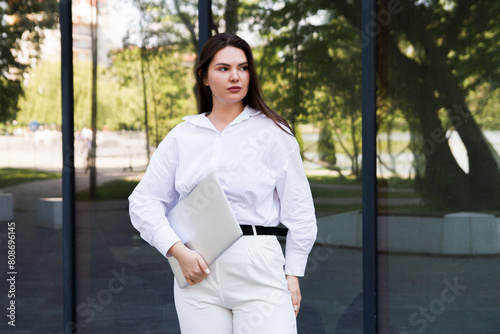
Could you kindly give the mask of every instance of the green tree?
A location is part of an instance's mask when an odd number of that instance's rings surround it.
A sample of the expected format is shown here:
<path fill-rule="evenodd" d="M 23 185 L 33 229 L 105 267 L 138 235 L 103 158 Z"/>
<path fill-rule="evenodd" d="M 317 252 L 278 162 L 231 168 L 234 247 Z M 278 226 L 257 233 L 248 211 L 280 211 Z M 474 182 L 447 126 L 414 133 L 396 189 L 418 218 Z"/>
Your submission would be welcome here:
<path fill-rule="evenodd" d="M 2 0 L 0 3 L 0 34 L 1 38 L 0 47 L 0 121 L 14 118 L 19 109 L 18 102 L 23 93 L 22 82 L 23 75 L 27 70 L 32 62 L 38 57 L 40 46 L 43 40 L 43 29 L 53 27 L 56 23 L 58 19 L 58 4 L 56 0 L 25 1 L 10 1 Z"/>
<path fill-rule="evenodd" d="M 147 25 L 143 26 L 149 33 L 149 43 L 146 47 L 157 47 L 169 45 L 183 45 L 196 55 L 198 55 L 198 0 L 130 0 L 145 13 L 147 13 Z M 241 19 L 240 8 L 242 3 L 238 0 L 212 0 L 212 33 L 216 33 L 226 31 L 236 33 Z M 130 29 L 129 36 L 133 41 L 135 36 L 139 36 L 141 32 Z"/>
<path fill-rule="evenodd" d="M 360 37 L 356 31 L 350 27 L 346 19 L 335 10 L 318 1 L 293 1 L 269 2 L 263 1 L 245 7 L 248 16 L 252 18 L 251 25 L 256 26 L 265 42 L 262 52 L 258 54 L 264 93 L 273 107 L 285 116 L 292 126 L 298 122 L 316 122 L 320 124 L 320 130 L 324 130 L 328 119 L 336 142 L 352 162 L 352 173 L 360 177 L 361 129 L 361 58 Z M 318 147 L 321 151 L 320 158 L 330 157 L 329 162 L 325 160 L 315 162 L 331 169 L 335 151 L 328 154 L 322 144 Z"/>
<path fill-rule="evenodd" d="M 319 159 L 328 163 L 333 166 L 335 165 L 337 160 L 335 153 L 336 153 L 335 146 L 333 138 L 333 129 L 328 120 L 326 120 L 321 123 L 321 125 L 318 142 L 318 147 Z"/>
<path fill-rule="evenodd" d="M 20 109 L 17 119 L 19 123 L 25 126 L 32 120 L 36 120 L 41 123 L 61 126 L 61 103 L 60 62 L 40 62 L 27 72 L 29 78 L 24 85 L 24 94 L 19 103 Z M 135 129 L 141 129 L 140 102 L 140 92 L 137 87 L 123 87 L 118 79 L 107 69 L 98 68 L 99 73 L 99 90 L 98 101 L 99 117 L 96 128 L 101 129 L 105 126 L 110 130 Z M 76 129 L 90 128 L 91 121 L 89 112 L 91 104 L 91 63 L 75 61 L 74 68 L 74 88 L 75 102 L 74 120 Z"/>
<path fill-rule="evenodd" d="M 185 89 L 184 82 L 185 68 L 178 70 L 183 62 L 179 61 L 179 57 L 173 57 L 178 62 L 169 62 L 172 66 L 170 71 L 164 68 L 160 72 L 167 75 L 169 79 L 177 80 L 174 84 L 161 87 L 157 85 L 156 74 L 152 74 L 153 68 L 158 67 L 153 64 L 154 59 L 162 59 L 165 54 L 171 51 L 186 53 L 190 52 L 196 56 L 192 66 L 196 66 L 197 61 L 198 47 L 197 27 L 198 1 L 158 0 L 131 0 L 140 13 L 140 19 L 138 27 L 131 28 L 123 42 L 126 47 L 131 45 L 132 41 L 138 41 L 140 49 L 139 55 L 144 115 L 143 121 L 146 133 L 148 157 L 150 144 L 149 135 L 153 133 L 155 145 L 159 143 L 165 130 L 173 127 L 172 118 L 174 108 L 180 107 L 176 101 L 182 101 L 188 97 L 188 91 L 193 91 L 194 83 L 188 90 L 180 91 Z M 222 1 L 213 1 L 214 20 L 211 24 L 217 33 L 222 22 L 231 31 L 236 31 L 238 24 L 238 14 L 239 0 L 228 0 L 227 3 Z M 160 111 L 162 105 L 172 110 L 165 115 L 170 115 L 170 119 L 166 121 L 165 116 Z M 150 112 L 152 108 L 155 121 L 150 122 Z M 154 127 L 150 129 L 150 123 L 154 123 Z M 170 87 L 164 92 L 163 87 Z M 166 95 L 157 95 L 162 92 Z M 184 30 L 178 28 L 184 26 Z"/>
<path fill-rule="evenodd" d="M 60 62 L 51 62 L 49 63 L 40 63 L 30 69 L 27 73 L 29 79 L 25 81 L 24 87 L 24 93 L 19 103 L 19 111 L 17 115 L 17 121 L 26 127 L 30 121 L 35 120 L 42 123 L 49 124 L 61 125 L 61 93 Z"/>
<path fill-rule="evenodd" d="M 150 85 L 150 91 L 151 99 L 154 111 L 154 143 L 157 147 L 160 142 L 173 127 L 178 123 L 183 116 L 197 113 L 195 98 L 191 88 L 194 84 L 194 80 L 189 62 L 185 62 L 185 58 L 191 58 L 192 54 L 182 52 L 182 49 L 172 46 L 161 48 L 158 52 L 154 52 L 148 64 L 148 73 Z"/>
<path fill-rule="evenodd" d="M 180 46 L 169 46 L 158 48 L 146 49 L 147 64 L 145 63 L 144 77 L 146 82 L 147 102 L 151 108 L 154 116 L 150 122 L 150 133 L 156 147 L 172 127 L 179 123 L 183 116 L 196 113 L 196 103 L 192 90 L 194 79 L 191 70 L 192 63 L 186 60 L 192 58 L 192 54 L 186 51 Z M 129 97 L 135 100 L 138 110 L 142 110 L 142 81 L 140 59 L 141 50 L 137 47 L 130 47 L 124 50 L 115 51 L 112 57 L 113 62 L 110 70 L 111 74 L 120 85 L 119 91 L 136 91 Z"/>
<path fill-rule="evenodd" d="M 312 30 L 310 24 L 302 22 L 304 17 L 314 14 L 314 10 L 308 6 L 308 2 L 295 0 L 280 3 L 281 7 L 275 3 L 263 2 L 256 4 L 247 7 L 248 16 L 256 19 L 251 24 L 260 28 L 260 34 L 266 42 L 260 61 L 260 73 L 263 83 L 263 88 L 273 107 L 281 113 L 289 122 L 294 131 L 300 119 L 307 115 L 309 109 L 305 107 L 305 102 L 308 97 L 306 93 L 310 92 L 311 77 L 305 68 L 309 63 L 307 58 L 310 50 L 306 49 L 307 39 L 312 37 Z"/>
<path fill-rule="evenodd" d="M 462 209 L 491 209 L 500 207 L 500 174 L 497 156 L 486 139 L 467 100 L 467 95 L 479 88 L 483 78 L 491 74 L 497 77 L 500 73 L 499 43 L 492 43 L 492 38 L 500 33 L 500 28 L 497 23 L 500 18 L 500 3 L 491 1 L 483 2 L 451 1 L 426 1 L 422 3 L 413 2 L 398 14 L 392 16 L 387 35 L 389 82 L 399 83 L 390 87 L 388 94 L 392 104 L 402 110 L 412 128 L 421 135 L 414 146 L 422 152 L 423 167 L 419 171 L 417 180 L 422 193 L 428 202 L 441 208 Z M 458 164 L 445 137 L 445 132 L 450 129 L 456 130 L 467 150 L 469 164 L 467 173 Z"/>
<path fill-rule="evenodd" d="M 500 3 L 491 1 L 476 2 L 451 0 L 378 1 L 381 15 L 374 17 L 379 48 L 378 79 L 378 118 L 380 123 L 394 119 L 393 113 L 400 113 L 404 115 L 413 138 L 410 145 L 416 157 L 416 183 L 426 201 L 442 209 L 490 209 L 500 207 L 500 185 L 499 158 L 482 133 L 477 116 L 484 112 L 480 104 L 471 105 L 482 86 L 493 92 L 495 80 L 485 79 L 500 77 L 500 45 L 494 41 L 500 34 Z M 361 0 L 319 0 L 303 2 L 291 0 L 277 2 L 261 1 L 252 7 L 252 21 L 261 32 L 266 44 L 262 63 L 269 74 L 265 85 L 277 109 L 284 112 L 292 123 L 301 117 L 321 117 L 322 112 L 313 105 L 321 105 L 336 118 L 335 126 L 344 131 L 350 127 L 351 135 L 355 135 L 360 123 L 360 52 L 369 34 L 374 33 L 367 27 L 361 27 Z M 469 166 L 467 173 L 462 169 L 453 155 L 445 134 L 450 129 L 456 130 L 468 152 Z M 327 18 L 315 25 L 311 19 Z M 351 126 L 337 127 L 346 120 Z M 307 60 L 318 56 L 317 64 Z M 329 68 L 323 67 L 325 58 Z M 492 110 L 493 115 L 498 115 L 498 110 Z M 311 97 L 320 99 L 311 103 Z M 309 49 L 315 41 L 317 47 Z M 314 80 L 307 80 L 309 74 Z"/>

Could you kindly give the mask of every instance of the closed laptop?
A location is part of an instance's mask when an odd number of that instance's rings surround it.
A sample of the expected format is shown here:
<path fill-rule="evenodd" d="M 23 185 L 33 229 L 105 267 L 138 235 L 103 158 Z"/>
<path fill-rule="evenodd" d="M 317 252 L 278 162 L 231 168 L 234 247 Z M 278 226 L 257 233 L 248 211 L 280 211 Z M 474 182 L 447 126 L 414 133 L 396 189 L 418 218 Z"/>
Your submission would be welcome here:
<path fill-rule="evenodd" d="M 168 213 L 167 217 L 173 229 L 185 245 L 189 248 L 199 253 L 208 265 L 212 264 L 219 256 L 242 236 L 242 231 L 232 210 L 225 194 L 215 174 L 212 173 L 207 176 L 184 198 Z M 185 288 L 188 284 L 183 275 L 180 267 L 177 261 L 174 257 L 168 257 L 169 263 L 180 287 Z"/>

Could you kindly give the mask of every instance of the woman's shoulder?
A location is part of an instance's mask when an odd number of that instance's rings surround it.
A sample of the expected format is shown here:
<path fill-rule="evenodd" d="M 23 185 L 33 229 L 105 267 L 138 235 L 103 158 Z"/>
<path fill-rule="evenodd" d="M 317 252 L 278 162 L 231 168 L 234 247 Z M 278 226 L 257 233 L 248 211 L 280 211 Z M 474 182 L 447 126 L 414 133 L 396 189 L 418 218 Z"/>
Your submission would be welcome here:
<path fill-rule="evenodd" d="M 182 121 L 177 124 L 170 130 L 169 131 L 163 139 L 160 145 L 162 144 L 164 145 L 175 142 L 179 139 L 185 136 L 189 136 L 189 130 L 191 127 L 189 124 L 195 121 L 196 118 L 202 116 L 200 115 L 190 115 L 182 118 Z"/>
<path fill-rule="evenodd" d="M 196 114 L 185 116 L 182 118 L 183 122 L 179 123 L 178 126 L 180 125 L 193 124 L 197 124 L 201 121 L 206 118 L 206 113 L 199 113 L 201 114 Z"/>
<path fill-rule="evenodd" d="M 203 114 L 199 114 L 184 116 L 181 121 L 170 130 L 166 137 L 167 138 L 170 136 L 179 136 L 185 133 L 190 129 L 192 129 L 194 125 L 198 125 L 202 123 L 205 119 L 206 118 L 204 112 Z"/>
<path fill-rule="evenodd" d="M 276 149 L 281 150 L 287 150 L 291 149 L 297 145 L 297 141 L 291 130 L 285 125 L 275 121 L 261 112 L 256 110 L 257 114 L 254 115 L 258 117 L 251 117 L 254 121 L 254 128 L 258 130 L 259 137 L 265 138 L 274 145 Z"/>
<path fill-rule="evenodd" d="M 261 111 L 257 109 L 247 106 L 246 108 L 248 109 L 251 116 L 258 116 L 256 117 L 251 117 L 255 120 L 263 123 L 261 124 L 266 126 L 277 133 L 282 133 L 293 137 L 292 133 L 288 127 L 283 124 L 279 123 L 278 124 L 264 113 Z"/>

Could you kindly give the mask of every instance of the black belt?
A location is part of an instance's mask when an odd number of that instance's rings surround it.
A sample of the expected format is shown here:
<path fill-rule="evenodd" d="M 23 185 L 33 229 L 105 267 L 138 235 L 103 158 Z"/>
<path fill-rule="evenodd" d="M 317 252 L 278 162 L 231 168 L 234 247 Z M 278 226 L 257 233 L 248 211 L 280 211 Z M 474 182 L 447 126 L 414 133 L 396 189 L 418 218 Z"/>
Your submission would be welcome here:
<path fill-rule="evenodd" d="M 274 227 L 257 226 L 247 225 L 240 225 L 241 229 L 242 229 L 243 235 L 265 235 L 286 236 L 288 231 L 288 228 Z M 255 227 L 255 234 L 254 231 L 253 226 L 254 227 Z"/>

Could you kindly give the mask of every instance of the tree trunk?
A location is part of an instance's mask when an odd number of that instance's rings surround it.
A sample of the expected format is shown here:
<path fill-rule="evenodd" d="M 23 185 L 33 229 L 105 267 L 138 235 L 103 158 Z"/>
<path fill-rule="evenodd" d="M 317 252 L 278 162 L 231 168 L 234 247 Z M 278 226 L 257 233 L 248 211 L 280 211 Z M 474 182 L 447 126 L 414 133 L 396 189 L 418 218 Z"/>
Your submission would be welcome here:
<path fill-rule="evenodd" d="M 227 0 L 225 13 L 224 15 L 226 27 L 226 32 L 235 33 L 238 31 L 238 14 L 239 0 Z"/>
<path fill-rule="evenodd" d="M 145 131 L 146 137 L 146 149 L 147 161 L 149 165 L 150 155 L 150 141 L 149 136 L 148 115 L 147 92 L 146 84 L 144 58 L 146 57 L 145 52 L 145 48 L 144 44 L 141 48 L 140 52 L 141 72 L 143 91 L 144 118 Z"/>
<path fill-rule="evenodd" d="M 465 100 L 465 95 L 461 88 L 457 79 L 453 74 L 443 55 L 438 54 L 431 62 L 430 75 L 443 97 L 449 120 L 457 132 L 467 150 L 469 166 L 468 179 L 468 183 L 470 190 L 470 204 L 471 208 L 484 209 L 500 208 L 500 172 L 498 166 L 486 140 L 481 130 L 470 112 L 467 104 Z"/>
<path fill-rule="evenodd" d="M 426 201 L 440 208 L 460 210 L 498 209 L 500 205 L 500 171 L 488 144 L 479 127 L 471 115 L 465 101 L 465 94 L 447 62 L 448 49 L 436 44 L 436 40 L 444 37 L 431 31 L 433 25 L 439 17 L 434 16 L 426 6 L 418 6 L 412 3 L 407 3 L 403 11 L 390 16 L 389 35 L 389 96 L 403 111 L 411 127 L 415 128 L 422 136 L 425 159 L 425 171 L 417 170 L 417 181 Z M 448 117 L 458 133 L 468 152 L 469 164 L 468 174 L 461 169 L 453 155 L 444 134 L 444 130 L 437 112 L 443 107 L 448 110 Z M 471 3 L 466 1 L 457 3 L 456 15 L 450 19 L 445 41 L 450 44 L 456 42 L 461 30 L 470 14 Z M 354 27 L 360 27 L 360 19 L 357 13 L 361 4 L 360 0 L 352 2 L 346 0 L 333 3 L 334 7 L 340 11 L 351 23 Z M 422 48 L 422 58 L 418 62 L 402 54 L 397 46 L 401 39 L 408 39 L 413 47 Z M 439 98 L 439 102 L 435 95 L 437 91 Z"/>
<path fill-rule="evenodd" d="M 438 36 L 434 36 L 425 29 L 424 19 L 420 9 L 413 8 L 397 19 L 398 26 L 408 37 L 413 45 L 422 45 L 425 51 L 425 57 L 417 66 L 421 75 L 420 84 L 425 87 L 421 99 L 431 101 L 436 99 L 435 92 L 439 93 L 439 104 L 429 108 L 419 108 L 419 116 L 422 121 L 422 132 L 429 145 L 434 142 L 436 151 L 427 157 L 424 187 L 428 188 L 426 193 L 434 197 L 443 196 L 449 197 L 449 204 L 456 209 L 468 209 L 475 210 L 500 208 L 500 170 L 481 130 L 471 114 L 465 100 L 465 94 L 458 79 L 453 73 L 447 60 L 448 50 L 437 45 L 436 40 Z M 465 177 L 461 177 L 463 172 L 455 159 L 452 154 L 447 141 L 439 143 L 443 128 L 437 115 L 439 107 L 444 107 L 447 111 L 448 118 L 460 137 L 467 150 L 469 165 L 469 170 Z M 415 81 L 415 77 L 411 77 L 405 67 L 399 70 L 405 76 L 394 82 L 399 82 L 411 80 Z M 451 188 L 445 193 L 435 193 L 435 182 L 441 183 L 443 188 Z M 408 25 L 409 21 L 422 23 L 420 24 Z M 466 13 L 457 13 L 461 17 L 467 17 Z M 393 44 L 398 43 L 397 39 L 393 39 Z M 405 57 L 398 52 L 399 56 Z"/>
<path fill-rule="evenodd" d="M 396 85 L 389 85 L 390 95 L 404 113 L 410 127 L 420 133 L 421 137 L 415 148 L 421 152 L 425 158 L 425 167 L 423 171 L 417 169 L 420 178 L 416 178 L 417 187 L 427 204 L 431 207 L 442 209 L 462 208 L 469 204 L 465 195 L 469 193 L 467 176 L 458 164 L 453 155 L 437 112 L 439 105 L 434 96 L 433 86 L 421 84 L 428 81 L 429 69 L 413 61 L 400 53 L 396 46 L 392 43 L 390 55 L 391 72 L 390 77 L 390 82 L 401 83 Z"/>
<path fill-rule="evenodd" d="M 91 123 L 92 135 L 91 146 L 88 159 L 88 168 L 90 172 L 89 189 L 89 196 L 91 201 L 96 200 L 97 177 L 96 164 L 96 147 L 97 125 L 97 57 L 98 39 L 97 35 L 98 23 L 98 0 L 94 0 L 91 8 L 92 12 L 91 15 L 92 19 L 91 26 L 92 59 L 92 84 Z"/>
<path fill-rule="evenodd" d="M 150 83 L 151 87 L 151 91 L 153 106 L 154 117 L 155 131 L 154 136 L 155 142 L 154 144 L 156 148 L 160 144 L 159 131 L 159 120 L 158 116 L 157 107 L 156 95 L 154 87 L 155 86 L 152 82 Z M 150 69 L 150 64 L 149 62 L 147 66 L 148 68 L 148 73 L 150 77 L 151 78 L 152 78 L 151 67 Z"/>

